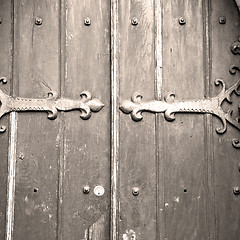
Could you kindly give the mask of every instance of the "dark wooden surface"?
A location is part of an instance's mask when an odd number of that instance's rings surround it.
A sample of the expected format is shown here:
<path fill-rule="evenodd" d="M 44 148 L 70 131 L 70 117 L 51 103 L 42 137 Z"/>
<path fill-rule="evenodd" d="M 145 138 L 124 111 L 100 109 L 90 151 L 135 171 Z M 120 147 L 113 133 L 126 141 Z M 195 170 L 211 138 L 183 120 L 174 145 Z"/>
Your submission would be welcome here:
<path fill-rule="evenodd" d="M 0 27 L 0 77 L 5 76 L 8 80 L 7 84 L 0 83 L 2 91 L 10 95 L 34 98 L 45 98 L 50 90 L 57 91 L 61 96 L 73 99 L 80 99 L 80 93 L 85 90 L 89 91 L 104 103 L 104 108 L 86 121 L 80 119 L 78 111 L 60 113 L 55 121 L 49 120 L 46 113 L 19 112 L 16 151 L 16 182 L 13 239 L 58 239 L 105 240 L 110 239 L 110 229 L 111 221 L 116 221 L 118 227 L 119 239 L 130 240 L 158 239 L 163 240 L 239 240 L 239 196 L 233 195 L 233 187 L 240 186 L 239 163 L 240 155 L 238 149 L 232 147 L 232 138 L 240 138 L 239 131 L 228 124 L 227 132 L 220 136 L 214 130 L 221 124 L 218 119 L 210 115 L 194 114 L 176 114 L 176 120 L 168 123 L 161 114 L 143 113 L 144 119 L 135 123 L 129 116 L 119 111 L 119 132 L 112 132 L 119 141 L 116 154 L 117 176 L 111 176 L 111 147 L 111 123 L 112 119 L 111 84 L 111 1 L 77 0 L 14 1 L 0 0 L 0 16 L 2 20 Z M 169 91 L 176 93 L 177 100 L 198 99 L 216 96 L 220 89 L 214 85 L 215 78 L 222 78 L 229 88 L 239 79 L 239 72 L 232 76 L 229 72 L 229 67 L 234 64 L 240 66 L 239 55 L 233 55 L 230 50 L 231 44 L 239 38 L 240 15 L 234 0 L 212 1 L 208 0 L 194 1 L 163 0 L 160 5 L 155 1 L 124 1 L 118 0 L 117 40 L 117 70 L 116 86 L 120 85 L 119 94 L 119 101 L 129 99 L 135 91 L 141 93 L 146 101 L 162 97 Z M 6 223 L 9 128 L 9 114 L 0 119 L 0 125 L 6 125 L 8 130 L 0 135 L 0 238 L 4 239 Z M 162 6 L 163 75 L 156 75 L 157 45 L 156 5 Z M 110 219 L 111 193 L 111 178 L 117 177 L 117 219 Z M 224 109 L 232 108 L 234 117 L 238 116 L 239 97 L 234 95 L 232 105 L 224 103 Z M 101 197 L 94 196 L 93 190 L 96 185 L 104 186 L 105 194 Z M 139 196 L 133 196 L 132 187 L 139 187 Z M 43 19 L 42 25 L 36 26 L 35 21 L 36 16 Z M 226 24 L 219 24 L 219 16 L 226 16 Z M 90 186 L 90 194 L 83 194 L 83 186 Z M 179 25 L 178 20 L 182 16 L 186 21 L 186 25 Z M 84 25 L 84 18 L 90 18 L 91 26 Z M 134 17 L 138 20 L 138 25 L 134 26 L 130 23 Z"/>

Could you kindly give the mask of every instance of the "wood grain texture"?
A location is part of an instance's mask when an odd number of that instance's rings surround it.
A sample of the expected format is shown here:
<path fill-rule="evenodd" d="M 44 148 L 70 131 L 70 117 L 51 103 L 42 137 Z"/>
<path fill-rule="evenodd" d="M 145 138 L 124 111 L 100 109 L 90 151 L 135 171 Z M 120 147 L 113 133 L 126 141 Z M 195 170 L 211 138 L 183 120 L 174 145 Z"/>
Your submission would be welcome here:
<path fill-rule="evenodd" d="M 145 113 L 144 119 L 140 122 L 136 123 L 128 116 L 121 113 L 120 118 L 120 184 L 119 188 L 120 200 L 120 207 L 119 240 L 132 231 L 136 233 L 136 239 L 155 239 L 156 233 L 156 227 L 155 223 L 156 219 L 156 177 L 155 154 L 155 117 L 151 114 Z M 119 64 L 120 86 L 120 102 L 131 97 L 133 93 L 138 92 L 143 94 L 145 100 L 154 99 L 154 93 L 155 71 L 154 54 L 154 1 L 119 1 L 119 33 L 120 45 Z M 140 191 L 139 196 L 133 196 L 132 191 L 132 187 L 139 187 Z M 133 18 L 137 18 L 139 24 L 134 26 L 130 23 Z"/>
<path fill-rule="evenodd" d="M 98 97 L 105 105 L 103 109 L 86 121 L 80 120 L 78 112 L 69 112 L 65 115 L 64 160 L 63 191 L 63 202 L 62 239 L 84 239 L 85 231 L 99 219 L 102 215 L 109 214 L 110 202 L 110 128 L 111 124 L 110 119 L 110 1 L 101 1 L 87 0 L 81 1 L 81 5 L 78 0 L 67 0 L 66 5 L 66 65 L 64 95 L 69 98 L 78 99 L 81 92 L 85 90 L 90 91 L 94 97 Z M 104 186 L 105 192 L 101 198 L 94 195 L 93 188 L 98 185 Z M 110 225 L 108 221 L 101 230 L 105 233 L 105 239 L 109 239 L 109 229 Z M 90 194 L 83 194 L 83 187 L 87 185 L 90 186 Z M 92 24 L 87 27 L 84 23 L 85 18 L 89 18 Z"/>
<path fill-rule="evenodd" d="M 216 239 L 222 240 L 226 239 L 230 239 L 234 240 L 239 238 L 240 230 L 239 231 L 240 217 L 238 213 L 240 209 L 240 197 L 233 194 L 233 188 L 236 186 L 240 186 L 240 177 L 238 168 L 240 157 L 240 153 L 238 149 L 233 148 L 231 142 L 234 137 L 240 139 L 239 131 L 228 125 L 228 129 L 226 133 L 222 135 L 217 135 L 213 133 L 214 172 L 215 192 L 215 204 L 216 214 L 215 218 L 216 224 Z M 212 26 L 212 36 L 211 40 L 212 52 L 212 79 L 221 78 L 225 80 L 227 88 L 231 86 L 239 79 L 240 73 L 238 72 L 234 75 L 229 75 L 229 67 L 232 65 L 240 66 L 240 60 L 239 55 L 232 55 L 230 48 L 231 44 L 239 38 L 239 34 L 240 14 L 234 1 L 221 0 L 223 1 L 213 1 L 211 10 L 212 14 L 211 24 Z M 239 102 L 239 98 L 235 94 L 232 99 L 234 104 L 224 104 L 224 109 L 234 109 L 233 117 L 239 116 L 238 108 Z M 226 24 L 219 24 L 218 20 L 219 16 L 226 16 Z M 211 84 L 212 94 L 213 96 L 220 90 L 215 87 L 212 80 Z M 218 120 L 214 119 L 213 126 L 220 124 Z"/>
<path fill-rule="evenodd" d="M 6 77 L 8 82 L 7 84 L 0 83 L 0 87 L 5 93 L 10 94 L 10 89 L 12 78 L 12 59 L 11 55 L 12 43 L 12 36 L 11 27 L 12 23 L 11 18 L 11 2 L 6 0 L 0 0 L 0 15 L 1 19 L 0 30 L 0 53 L 1 57 L 0 68 L 0 77 Z M 9 135 L 9 116 L 4 116 L 0 121 L 0 126 L 6 126 L 7 128 L 5 132 L 0 134 L 0 187 L 1 191 L 0 200 L 0 239 L 4 239 L 5 229 L 6 225 L 5 219 L 7 196 L 7 187 L 8 157 Z"/>
<path fill-rule="evenodd" d="M 164 159 L 163 168 L 158 170 L 164 175 L 164 192 L 159 205 L 161 211 L 163 211 L 165 216 L 165 237 L 161 239 L 208 239 L 206 216 L 207 186 L 206 175 L 207 166 L 204 154 L 204 125 L 203 116 L 198 114 L 176 114 L 176 120 L 173 122 L 166 122 L 163 118 L 160 124 L 159 138 L 161 139 L 160 144 L 160 158 Z M 204 99 L 203 31 L 203 16 L 202 1 L 179 1 L 163 1 L 163 88 L 163 94 L 167 92 L 175 92 L 177 100 L 194 99 Z M 185 19 L 186 25 L 179 25 L 179 19 L 181 17 Z"/>
<path fill-rule="evenodd" d="M 59 119 L 50 122 L 45 113 L 36 113 L 27 113 L 19 114 L 17 152 L 16 183 L 15 212 L 14 239 L 56 239 L 57 210 L 58 172 L 58 145 Z M 59 69 L 58 65 L 59 57 L 59 30 L 58 26 L 59 10 L 59 5 L 58 1 L 36 1 L 25 0 L 14 2 L 15 32 L 15 69 L 14 90 L 15 94 L 22 97 L 39 98 L 45 98 L 49 90 L 54 90 L 59 92 L 60 88 L 59 79 Z M 42 25 L 36 25 L 35 20 L 36 16 L 42 18 Z"/>

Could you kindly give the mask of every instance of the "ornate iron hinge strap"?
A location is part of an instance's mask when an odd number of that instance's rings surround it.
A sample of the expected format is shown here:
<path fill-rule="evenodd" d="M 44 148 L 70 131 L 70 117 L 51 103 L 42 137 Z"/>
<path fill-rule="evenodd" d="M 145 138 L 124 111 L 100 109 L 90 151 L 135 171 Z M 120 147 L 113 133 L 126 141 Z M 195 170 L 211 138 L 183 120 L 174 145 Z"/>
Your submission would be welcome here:
<path fill-rule="evenodd" d="M 235 92 L 239 97 L 240 93 L 240 80 L 237 81 L 233 86 L 226 90 L 225 83 L 220 79 L 215 80 L 215 85 L 222 84 L 222 89 L 220 93 L 215 97 L 208 99 L 199 100 L 179 101 L 175 101 L 175 93 L 170 93 L 165 97 L 165 101 L 160 101 L 156 100 L 145 102 L 142 101 L 142 95 L 138 94 L 134 94 L 131 101 L 127 100 L 123 101 L 120 108 L 123 112 L 127 114 L 131 114 L 132 119 L 136 121 L 140 121 L 143 117 L 142 112 L 146 111 L 156 113 L 164 113 L 165 119 L 171 121 L 175 119 L 175 113 L 200 113 L 204 114 L 208 113 L 217 116 L 221 120 L 223 125 L 221 128 L 217 128 L 216 131 L 219 133 L 224 133 L 227 128 L 227 121 L 231 124 L 239 130 L 240 130 L 240 116 L 235 119 L 232 118 L 232 110 L 228 110 L 228 113 L 224 112 L 221 106 L 224 100 L 226 100 L 230 103 L 232 103 L 231 98 L 232 93 Z M 240 110 L 240 104 L 239 106 L 239 112 Z"/>
<path fill-rule="evenodd" d="M 14 111 L 20 112 L 21 111 L 47 111 L 49 119 L 54 119 L 57 117 L 58 111 L 63 111 L 80 110 L 80 117 L 85 120 L 91 118 L 91 112 L 97 112 L 101 110 L 104 105 L 101 101 L 96 98 L 92 98 L 89 92 L 85 91 L 80 94 L 81 100 L 73 100 L 65 98 L 58 98 L 58 94 L 56 92 L 52 91 L 48 93 L 48 97 L 46 99 L 42 99 L 22 98 L 18 97 L 14 98 L 4 93 L 0 89 L 0 118 L 5 114 Z"/>

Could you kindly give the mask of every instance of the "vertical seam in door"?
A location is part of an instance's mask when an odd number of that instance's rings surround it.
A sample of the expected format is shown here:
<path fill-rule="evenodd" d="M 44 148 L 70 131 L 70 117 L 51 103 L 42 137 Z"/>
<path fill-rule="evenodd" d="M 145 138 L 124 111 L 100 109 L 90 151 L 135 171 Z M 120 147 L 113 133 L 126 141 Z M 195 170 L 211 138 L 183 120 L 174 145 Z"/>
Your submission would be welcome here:
<path fill-rule="evenodd" d="M 212 240 L 216 239 L 216 229 L 215 208 L 215 204 L 214 171 L 214 162 L 213 143 L 212 145 L 213 140 L 212 136 L 213 130 L 212 115 L 207 114 L 204 118 L 204 123 L 205 135 L 204 139 L 205 145 L 205 150 L 206 168 L 206 184 L 207 188 L 206 209 L 206 218 L 207 222 L 209 239 Z M 212 66 L 211 43 L 210 41 L 211 37 L 211 19 L 210 15 L 211 11 L 211 0 L 203 0 L 203 19 L 204 51 L 203 58 L 204 64 L 204 85 L 205 87 L 204 92 L 205 98 L 211 97 L 211 71 Z"/>
<path fill-rule="evenodd" d="M 8 177 L 7 198 L 7 213 L 6 220 L 7 218 L 6 235 L 6 240 L 10 240 L 13 239 L 12 234 L 13 236 L 14 216 L 14 211 L 15 191 L 15 180 L 16 160 L 16 152 L 17 132 L 17 114 L 16 112 L 12 112 L 11 114 L 10 112 L 10 133 L 9 146 L 8 167 Z"/>
<path fill-rule="evenodd" d="M 118 0 L 111 0 L 111 228 L 110 230 L 111 240 L 118 240 L 118 209 L 119 205 L 118 194 L 118 176 L 119 154 L 119 113 L 118 108 L 119 96 L 118 61 Z"/>
<path fill-rule="evenodd" d="M 65 124 L 64 113 L 59 113 L 59 119 L 58 148 L 58 184 L 57 207 L 57 228 L 56 239 L 61 240 L 63 237 L 63 195 L 64 189 L 63 184 L 64 164 L 65 156 L 64 152 L 65 144 Z M 59 73 L 60 77 L 59 88 L 61 98 L 64 94 L 64 90 L 66 73 L 65 69 L 66 57 L 66 0 L 59 0 Z"/>
<path fill-rule="evenodd" d="M 155 155 L 156 159 L 156 239 L 162 239 L 162 237 L 165 237 L 165 229 L 164 232 L 161 230 L 165 228 L 165 223 L 161 223 L 160 212 L 160 202 L 160 178 L 161 180 L 161 193 L 163 196 L 163 202 L 164 200 L 164 188 L 163 169 L 162 169 L 164 158 L 160 157 L 159 146 L 160 148 L 160 138 L 159 134 L 160 130 L 160 114 L 155 114 L 155 141 L 156 151 Z M 162 83 L 163 79 L 162 70 L 162 6 L 161 8 L 162 0 L 155 0 L 155 4 L 154 8 L 155 8 L 154 14 L 155 22 L 155 75 L 155 97 L 157 100 L 161 100 L 162 94 Z M 160 227 L 160 224 L 162 224 L 163 228 Z"/>
<path fill-rule="evenodd" d="M 13 240 L 14 218 L 15 194 L 15 182 L 16 160 L 16 154 L 17 132 L 17 126 L 18 114 L 15 112 L 11 112 L 10 115 L 9 128 L 10 126 L 9 137 L 8 163 L 8 175 L 7 192 L 6 215 L 6 225 L 5 240 Z M 16 66 L 17 57 L 16 59 L 17 40 L 16 36 L 18 32 L 17 27 L 17 16 L 18 16 L 17 12 L 18 8 L 17 0 L 12 0 L 11 3 L 11 40 L 12 44 L 11 55 L 11 71 L 10 94 L 15 97 L 17 91 L 18 85 L 18 80 L 17 82 L 18 74 L 18 68 L 14 66 Z"/>

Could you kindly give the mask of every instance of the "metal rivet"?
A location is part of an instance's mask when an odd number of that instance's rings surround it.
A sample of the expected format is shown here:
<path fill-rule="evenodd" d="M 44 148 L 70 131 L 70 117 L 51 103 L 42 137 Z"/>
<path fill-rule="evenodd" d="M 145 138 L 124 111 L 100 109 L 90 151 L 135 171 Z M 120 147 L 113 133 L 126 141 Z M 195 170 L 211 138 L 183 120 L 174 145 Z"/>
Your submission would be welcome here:
<path fill-rule="evenodd" d="M 94 189 L 94 194 L 99 197 L 102 196 L 103 196 L 103 195 L 105 191 L 103 187 L 101 186 L 96 186 Z"/>
<path fill-rule="evenodd" d="M 4 125 L 3 124 L 0 128 L 0 133 L 4 133 L 6 130 L 6 126 Z"/>
<path fill-rule="evenodd" d="M 91 25 L 91 21 L 90 18 L 85 18 L 84 23 L 87 27 L 88 26 Z"/>
<path fill-rule="evenodd" d="M 219 23 L 221 24 L 225 24 L 226 22 L 226 17 L 222 16 L 220 16 L 219 19 Z"/>
<path fill-rule="evenodd" d="M 240 193 L 240 188 L 238 187 L 234 187 L 233 192 L 235 195 L 239 195 Z"/>
<path fill-rule="evenodd" d="M 35 24 L 38 25 L 42 25 L 43 20 L 41 19 L 43 18 L 37 17 L 35 19 Z"/>
<path fill-rule="evenodd" d="M 7 78 L 5 77 L 0 77 L 0 82 L 3 82 L 1 83 L 6 84 L 7 82 Z"/>
<path fill-rule="evenodd" d="M 90 187 L 89 186 L 85 186 L 83 189 L 83 193 L 86 194 L 88 194 L 90 191 Z"/>
<path fill-rule="evenodd" d="M 180 25 L 185 25 L 186 24 L 186 20 L 182 17 L 180 17 L 179 20 L 178 20 Z"/>
<path fill-rule="evenodd" d="M 138 19 L 135 17 L 134 17 L 131 22 L 133 26 L 139 25 L 138 24 Z"/>
<path fill-rule="evenodd" d="M 134 187 L 133 189 L 132 187 L 132 193 L 134 196 L 138 196 L 139 194 L 139 188 L 138 187 Z"/>

